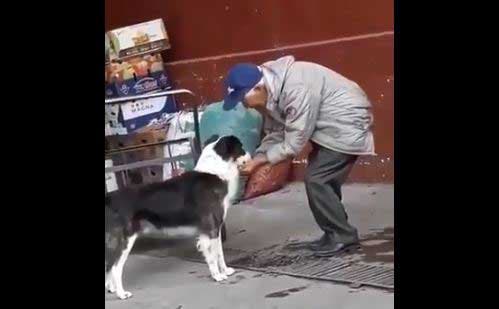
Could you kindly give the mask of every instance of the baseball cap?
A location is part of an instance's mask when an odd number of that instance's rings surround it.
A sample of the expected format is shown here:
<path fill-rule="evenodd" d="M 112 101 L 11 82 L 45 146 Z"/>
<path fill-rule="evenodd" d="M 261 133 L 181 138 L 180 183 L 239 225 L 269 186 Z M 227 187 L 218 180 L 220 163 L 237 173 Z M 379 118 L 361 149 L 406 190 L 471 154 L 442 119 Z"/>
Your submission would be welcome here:
<path fill-rule="evenodd" d="M 223 108 L 225 110 L 230 110 L 237 106 L 238 103 L 242 101 L 247 92 L 251 90 L 262 78 L 263 74 L 257 65 L 246 63 L 241 63 L 232 67 L 229 71 L 225 81 L 225 88 L 226 86 Z"/>

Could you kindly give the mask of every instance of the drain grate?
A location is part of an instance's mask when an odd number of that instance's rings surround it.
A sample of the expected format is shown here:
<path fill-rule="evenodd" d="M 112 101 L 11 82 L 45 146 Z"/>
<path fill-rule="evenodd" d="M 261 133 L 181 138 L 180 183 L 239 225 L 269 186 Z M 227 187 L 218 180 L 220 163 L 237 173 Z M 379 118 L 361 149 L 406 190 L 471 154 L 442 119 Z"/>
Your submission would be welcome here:
<path fill-rule="evenodd" d="M 355 263 L 347 262 L 340 258 L 331 258 L 326 260 L 320 260 L 315 262 L 309 261 L 309 263 L 303 262 L 299 264 L 282 268 L 278 267 L 272 267 L 266 270 L 261 268 L 261 270 L 298 277 L 321 280 L 325 280 L 351 284 L 370 286 L 379 288 L 394 289 L 394 271 L 393 267 L 381 265 L 375 265 L 360 263 Z M 236 268 L 241 265 L 234 265 Z"/>
<path fill-rule="evenodd" d="M 308 256 L 302 256 L 297 259 L 289 259 L 297 262 L 289 264 L 263 267 L 256 267 L 252 265 L 268 265 L 265 260 L 260 263 L 249 263 L 245 261 L 252 260 L 248 257 L 254 256 L 254 253 L 241 257 L 240 252 L 237 258 L 227 258 L 228 265 L 232 267 L 261 272 L 277 274 L 310 279 L 331 281 L 340 283 L 351 284 L 357 286 L 369 286 L 379 288 L 392 290 L 394 287 L 394 271 L 393 266 L 370 264 L 359 262 L 352 262 L 340 257 L 324 259 L 318 259 Z M 199 262 L 204 262 L 201 258 L 186 258 L 189 260 Z"/>

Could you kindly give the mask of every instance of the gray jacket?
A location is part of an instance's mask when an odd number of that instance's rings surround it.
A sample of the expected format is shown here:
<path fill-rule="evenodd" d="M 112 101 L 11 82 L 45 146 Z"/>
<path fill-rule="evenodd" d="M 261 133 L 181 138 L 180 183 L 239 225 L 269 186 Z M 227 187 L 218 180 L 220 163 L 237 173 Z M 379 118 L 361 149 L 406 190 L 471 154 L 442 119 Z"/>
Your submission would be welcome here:
<path fill-rule="evenodd" d="M 327 148 L 343 153 L 359 155 L 375 155 L 372 128 L 373 118 L 371 110 L 371 105 L 365 93 L 356 83 L 325 67 L 314 63 L 296 61 L 291 55 L 273 61 L 267 62 L 261 65 L 264 75 L 264 81 L 269 93 L 266 107 L 269 115 L 265 118 L 264 130 L 266 135 L 256 153 L 266 155 L 270 163 L 275 164 L 289 157 L 296 156 L 304 147 L 309 140 Z"/>

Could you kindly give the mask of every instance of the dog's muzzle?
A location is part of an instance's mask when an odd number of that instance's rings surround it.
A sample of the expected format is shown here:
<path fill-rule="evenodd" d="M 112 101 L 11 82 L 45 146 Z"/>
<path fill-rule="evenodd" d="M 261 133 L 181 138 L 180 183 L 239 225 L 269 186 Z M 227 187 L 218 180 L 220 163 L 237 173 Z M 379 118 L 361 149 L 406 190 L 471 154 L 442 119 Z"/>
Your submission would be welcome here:
<path fill-rule="evenodd" d="M 245 155 L 240 157 L 236 160 L 236 164 L 239 166 L 244 166 L 247 162 L 251 160 L 251 156 L 247 151 Z"/>

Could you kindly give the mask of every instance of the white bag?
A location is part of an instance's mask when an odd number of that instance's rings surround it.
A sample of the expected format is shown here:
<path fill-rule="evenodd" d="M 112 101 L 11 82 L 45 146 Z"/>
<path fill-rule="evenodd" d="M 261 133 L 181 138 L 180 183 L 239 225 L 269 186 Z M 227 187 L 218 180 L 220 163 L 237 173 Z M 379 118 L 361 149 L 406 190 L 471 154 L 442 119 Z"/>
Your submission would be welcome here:
<path fill-rule="evenodd" d="M 107 192 L 112 192 L 118 190 L 118 186 L 117 184 L 116 177 L 115 173 L 105 173 L 105 177 L 106 189 Z M 107 160 L 105 160 L 105 168 L 112 167 L 113 165 L 113 161 L 109 159 Z"/>
<path fill-rule="evenodd" d="M 184 138 L 188 138 L 192 139 L 195 137 L 194 124 L 194 116 L 193 112 L 182 111 L 175 114 L 175 116 L 171 119 L 167 135 L 167 140 L 174 140 Z M 173 162 L 173 164 L 169 163 L 165 164 L 163 170 L 163 179 L 165 180 L 170 178 L 176 174 L 172 173 L 177 169 L 181 172 L 192 169 L 194 165 L 193 159 L 189 159 L 185 160 Z M 165 158 L 169 157 L 173 157 L 181 155 L 191 154 L 192 151 L 190 143 L 188 141 L 181 144 L 165 145 L 164 150 Z M 201 111 L 198 117 L 201 118 Z M 171 155 L 169 154 L 171 149 Z"/>

